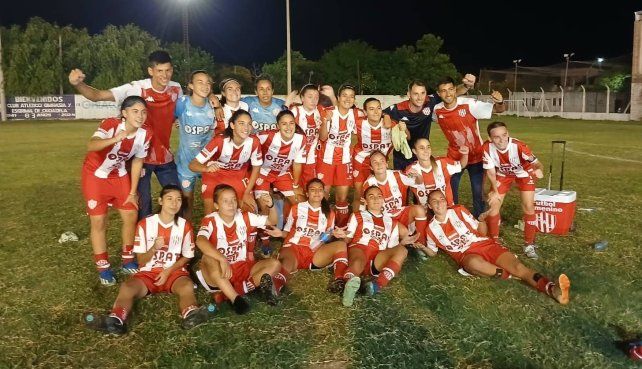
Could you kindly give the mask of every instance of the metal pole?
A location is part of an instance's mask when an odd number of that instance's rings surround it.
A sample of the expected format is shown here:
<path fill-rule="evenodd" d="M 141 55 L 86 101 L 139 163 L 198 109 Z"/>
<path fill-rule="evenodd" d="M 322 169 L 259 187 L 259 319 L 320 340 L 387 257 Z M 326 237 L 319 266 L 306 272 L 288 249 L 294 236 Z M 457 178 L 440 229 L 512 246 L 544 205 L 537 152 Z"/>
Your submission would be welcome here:
<path fill-rule="evenodd" d="M 3 74 L 2 63 L 2 36 L 0 31 L 0 121 L 7 121 L 6 103 L 5 92 L 4 86 L 5 88 L 5 83 Z"/>
<path fill-rule="evenodd" d="M 65 71 L 64 70 L 62 56 L 62 41 L 61 34 L 59 34 L 59 58 L 61 66 L 61 70 Z M 62 74 L 60 77 L 59 91 L 60 95 L 63 95 L 63 85 Z"/>
<path fill-rule="evenodd" d="M 189 24 L 188 7 L 188 3 L 184 1 L 183 6 L 182 18 L 183 34 L 183 43 L 185 55 L 186 68 L 185 73 L 185 80 L 188 79 L 191 67 L 190 55 L 189 34 Z"/>
<path fill-rule="evenodd" d="M 286 0 L 286 42 L 287 52 L 286 50 L 287 58 L 287 93 L 289 94 L 292 90 L 292 80 L 291 76 L 292 72 L 291 61 L 291 41 L 290 32 L 291 34 L 290 25 L 290 1 Z"/>

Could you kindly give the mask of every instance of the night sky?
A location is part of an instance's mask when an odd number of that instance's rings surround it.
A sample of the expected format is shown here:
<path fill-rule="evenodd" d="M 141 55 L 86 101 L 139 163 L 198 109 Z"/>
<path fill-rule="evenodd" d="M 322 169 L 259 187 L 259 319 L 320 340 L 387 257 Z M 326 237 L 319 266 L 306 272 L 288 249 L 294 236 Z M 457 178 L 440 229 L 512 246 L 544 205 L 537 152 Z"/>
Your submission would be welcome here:
<path fill-rule="evenodd" d="M 511 68 L 513 59 L 522 58 L 522 66 L 539 66 L 564 62 L 562 54 L 574 51 L 576 60 L 593 60 L 598 57 L 608 58 L 632 53 L 633 11 L 642 10 L 642 3 L 636 6 L 634 1 L 612 1 L 589 5 L 587 1 L 458 1 L 306 0 L 291 0 L 292 32 L 292 47 L 311 59 L 318 59 L 323 53 L 341 41 L 361 39 L 379 49 L 390 50 L 404 44 L 414 44 L 422 34 L 432 33 L 445 39 L 443 51 L 450 55 L 459 72 L 478 72 L 480 68 Z M 190 12 L 190 43 L 211 52 L 217 62 L 249 66 L 273 61 L 285 51 L 285 0 L 82 0 L 54 1 L 33 0 L 4 2 L 0 14 L 0 25 L 23 24 L 31 17 L 39 16 L 50 22 L 87 28 L 90 33 L 98 33 L 108 24 L 120 25 L 134 23 L 161 39 L 169 41 L 182 41 L 180 2 L 188 1 Z M 527 11 L 517 11 L 517 5 L 532 7 Z"/>

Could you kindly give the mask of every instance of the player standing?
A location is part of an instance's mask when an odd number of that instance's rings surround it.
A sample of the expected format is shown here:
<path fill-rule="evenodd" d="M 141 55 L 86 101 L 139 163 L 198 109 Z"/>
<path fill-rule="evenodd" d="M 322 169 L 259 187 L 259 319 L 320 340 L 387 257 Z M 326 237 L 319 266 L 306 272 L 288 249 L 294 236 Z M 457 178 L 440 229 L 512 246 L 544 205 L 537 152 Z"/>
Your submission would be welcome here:
<path fill-rule="evenodd" d="M 241 109 L 248 111 L 250 110 L 246 102 L 241 101 L 241 85 L 236 79 L 230 78 L 226 78 L 220 82 L 219 87 L 222 95 L 220 101 L 223 108 L 223 112 L 224 116 L 223 119 L 217 120 L 215 134 L 222 134 L 229 124 L 229 120 L 233 113 L 238 110 Z"/>
<path fill-rule="evenodd" d="M 319 129 L 322 123 L 324 115 L 324 108 L 319 105 L 320 94 L 317 85 L 308 84 L 303 87 L 300 92 L 301 105 L 292 106 L 291 110 L 294 115 L 297 125 L 301 127 L 306 137 L 306 162 L 303 166 L 302 174 L 298 183 L 294 183 L 297 187 L 305 186 L 311 179 L 316 178 L 316 166 L 317 148 L 319 141 Z"/>

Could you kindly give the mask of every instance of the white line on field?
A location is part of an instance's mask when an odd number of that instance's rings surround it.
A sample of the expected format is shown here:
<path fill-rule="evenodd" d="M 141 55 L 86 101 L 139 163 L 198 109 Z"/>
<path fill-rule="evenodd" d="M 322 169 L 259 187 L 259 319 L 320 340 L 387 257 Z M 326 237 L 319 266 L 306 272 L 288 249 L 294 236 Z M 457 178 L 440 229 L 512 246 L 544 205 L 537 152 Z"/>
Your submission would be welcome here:
<path fill-rule="evenodd" d="M 627 159 L 616 157 L 607 156 L 595 154 L 593 154 L 581 151 L 575 150 L 568 148 L 567 147 L 567 151 L 574 153 L 590 156 L 595 157 L 612 160 L 642 164 L 642 161 L 635 160 L 631 159 Z"/>
<path fill-rule="evenodd" d="M 577 141 L 568 141 L 567 140 L 568 144 L 575 143 L 582 145 L 602 146 L 603 147 L 612 147 L 612 144 L 606 144 L 596 143 Z M 625 146 L 618 145 L 617 147 L 621 149 L 632 149 L 637 150 L 638 148 L 639 147 Z"/>

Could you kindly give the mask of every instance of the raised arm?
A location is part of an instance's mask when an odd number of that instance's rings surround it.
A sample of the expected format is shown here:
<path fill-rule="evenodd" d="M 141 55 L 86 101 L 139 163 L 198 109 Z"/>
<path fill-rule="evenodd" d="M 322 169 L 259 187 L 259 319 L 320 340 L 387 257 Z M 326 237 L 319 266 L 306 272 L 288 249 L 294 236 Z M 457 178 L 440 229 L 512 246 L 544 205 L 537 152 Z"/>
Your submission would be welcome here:
<path fill-rule="evenodd" d="M 80 69 L 73 69 L 70 73 L 68 78 L 71 85 L 82 95 L 89 100 L 96 102 L 97 101 L 115 101 L 115 98 L 113 94 L 110 90 L 100 90 L 88 85 L 84 83 L 85 75 Z"/>

